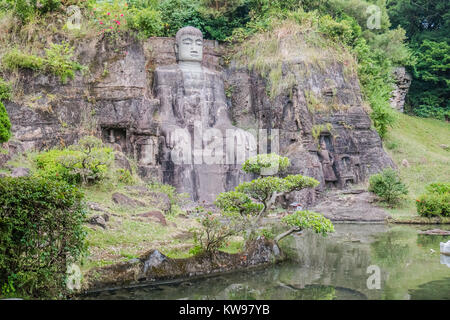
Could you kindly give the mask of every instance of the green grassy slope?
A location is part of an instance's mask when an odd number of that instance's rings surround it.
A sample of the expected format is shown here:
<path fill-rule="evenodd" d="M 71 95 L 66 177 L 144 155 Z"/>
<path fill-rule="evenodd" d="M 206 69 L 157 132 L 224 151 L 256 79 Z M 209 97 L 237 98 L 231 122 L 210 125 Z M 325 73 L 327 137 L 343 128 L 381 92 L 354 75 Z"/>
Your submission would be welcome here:
<path fill-rule="evenodd" d="M 397 165 L 402 179 L 407 184 L 410 191 L 407 200 L 399 208 L 391 211 L 394 217 L 412 216 L 416 216 L 415 199 L 423 192 L 426 185 L 433 182 L 442 181 L 450 181 L 450 123 L 433 119 L 429 119 L 414 117 L 403 114 L 399 114 L 398 120 L 387 136 L 384 143 L 385 148 Z M 405 167 L 401 162 L 405 159 L 409 162 L 409 167 Z"/>

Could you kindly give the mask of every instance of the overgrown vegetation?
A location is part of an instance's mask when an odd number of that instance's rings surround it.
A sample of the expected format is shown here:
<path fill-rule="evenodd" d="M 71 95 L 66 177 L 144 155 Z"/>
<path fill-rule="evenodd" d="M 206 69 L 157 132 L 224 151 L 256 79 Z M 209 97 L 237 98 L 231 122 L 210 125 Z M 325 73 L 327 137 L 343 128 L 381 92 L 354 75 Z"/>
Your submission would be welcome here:
<path fill-rule="evenodd" d="M 420 216 L 431 217 L 433 216 L 446 217 L 450 216 L 450 183 L 434 183 L 429 185 L 425 188 L 426 192 L 419 197 L 416 201 L 417 212 Z"/>
<path fill-rule="evenodd" d="M 432 117 L 440 119 L 450 119 L 450 37 L 450 3 L 446 0 L 436 0 L 432 1 L 422 0 L 411 1 L 407 0 L 389 0 L 387 4 L 388 11 L 393 27 L 400 26 L 406 30 L 406 35 L 409 39 L 409 46 L 412 50 L 417 61 L 416 65 L 410 67 L 413 79 L 407 98 L 407 110 L 412 114 L 423 117 Z"/>
<path fill-rule="evenodd" d="M 82 203 L 83 194 L 77 189 L 62 181 L 51 181 L 39 178 L 25 177 L 21 178 L 0 178 L 0 248 L 0 297 L 19 296 L 37 298 L 63 298 L 67 292 L 66 281 L 67 276 L 66 271 L 68 265 L 79 260 L 85 251 L 85 231 L 82 225 L 85 218 L 85 210 Z"/>
<path fill-rule="evenodd" d="M 402 181 L 408 186 L 409 192 L 406 197 L 406 201 L 401 202 L 399 206 L 394 209 L 390 209 L 392 216 L 397 219 L 410 219 L 416 216 L 416 208 L 415 201 L 421 195 L 426 192 L 425 186 L 437 181 L 450 182 L 450 172 L 448 168 L 450 164 L 450 137 L 449 133 L 450 127 L 449 123 L 433 119 L 427 119 L 403 114 L 399 114 L 397 123 L 388 134 L 384 143 L 385 148 L 396 164 Z"/>
<path fill-rule="evenodd" d="M 76 144 L 64 149 L 53 149 L 39 154 L 34 158 L 37 169 L 36 175 L 49 180 L 62 180 L 70 184 L 91 184 L 96 183 L 103 179 L 110 168 L 113 160 L 113 152 L 111 148 L 105 146 L 100 139 L 90 136 L 86 136 Z"/>
<path fill-rule="evenodd" d="M 0 144 L 6 142 L 10 139 L 11 135 L 11 125 L 10 121 L 9 116 L 4 105 L 2 101 L 11 99 L 11 91 L 12 93 L 11 85 L 7 82 L 0 76 Z"/>
<path fill-rule="evenodd" d="M 73 60 L 73 48 L 67 43 L 60 44 L 51 44 L 50 48 L 45 49 L 45 58 L 30 54 L 24 53 L 17 49 L 13 49 L 5 54 L 2 59 L 2 65 L 6 70 L 29 69 L 35 71 L 47 72 L 59 76 L 62 82 L 65 83 L 68 78 L 73 79 L 76 71 L 80 70 L 84 70 L 83 66 Z"/>
<path fill-rule="evenodd" d="M 8 141 L 11 136 L 11 125 L 9 117 L 7 112 L 6 109 L 1 101 L 0 102 L 0 143 L 3 143 Z"/>
<path fill-rule="evenodd" d="M 369 178 L 369 186 L 368 190 L 374 193 L 384 202 L 391 206 L 396 205 L 404 196 L 408 194 L 408 190 L 405 184 L 401 181 L 399 176 L 397 172 L 390 168 L 387 168 L 380 173 L 373 175 Z"/>
<path fill-rule="evenodd" d="M 189 25 L 199 28 L 207 38 L 244 46 L 237 51 L 247 59 L 247 65 L 261 73 L 267 79 L 268 93 L 273 97 L 282 92 L 288 92 L 296 81 L 292 73 L 283 71 L 283 64 L 289 63 L 291 52 L 302 52 L 306 70 L 309 63 L 321 69 L 330 63 L 341 62 L 352 75 L 357 72 L 365 98 L 372 108 L 371 117 L 378 132 L 383 138 L 396 119 L 389 103 L 393 81 L 392 68 L 399 65 L 409 66 L 421 82 L 414 81 L 410 101 L 414 101 L 413 109 L 416 114 L 444 118 L 448 110 L 448 41 L 441 40 L 448 25 L 446 18 L 437 18 L 429 13 L 435 10 L 445 17 L 448 7 L 442 0 L 433 5 L 426 5 L 427 10 L 420 12 L 419 6 L 410 5 L 408 1 L 344 0 L 318 1 L 310 0 L 296 1 L 244 0 L 213 1 L 209 0 L 158 0 L 62 1 L 58 0 L 34 1 L 21 1 L 1 0 L 0 5 L 4 12 L 4 20 L 19 19 L 19 28 L 32 38 L 33 28 L 38 28 L 38 21 L 55 14 L 61 16 L 64 25 L 52 27 L 64 31 L 63 37 L 70 38 L 70 34 L 82 35 L 95 31 L 99 34 L 109 33 L 115 36 L 125 32 L 131 32 L 142 38 L 153 36 L 174 36 L 179 28 Z M 63 78 L 72 77 L 72 72 L 79 69 L 77 65 L 61 61 L 55 66 L 46 66 L 46 62 L 29 55 L 20 49 L 20 60 L 30 68 L 50 70 Z M 71 5 L 79 6 L 80 28 L 67 28 L 73 14 L 64 11 Z M 417 46 L 411 45 L 414 53 L 406 46 L 407 36 L 417 40 Z M 423 96 L 413 95 L 424 86 L 428 86 Z M 433 25 L 425 21 L 428 16 L 433 16 Z M 375 16 L 370 16 L 375 3 L 377 12 Z M 426 36 L 417 36 L 420 31 L 426 31 Z M 19 57 L 17 51 L 13 57 Z"/>

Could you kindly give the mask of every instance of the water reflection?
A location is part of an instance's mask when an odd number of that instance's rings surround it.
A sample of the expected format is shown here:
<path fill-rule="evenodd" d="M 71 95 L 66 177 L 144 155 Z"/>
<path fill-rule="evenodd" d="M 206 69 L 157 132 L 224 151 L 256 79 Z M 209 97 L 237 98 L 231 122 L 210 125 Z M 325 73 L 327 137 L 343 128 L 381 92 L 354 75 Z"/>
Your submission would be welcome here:
<path fill-rule="evenodd" d="M 417 233 L 418 227 L 391 227 L 386 225 L 362 224 L 337 224 L 335 233 L 326 238 L 310 233 L 284 240 L 284 248 L 291 256 L 291 261 L 263 269 L 233 273 L 186 282 L 119 290 L 92 294 L 85 298 L 92 299 L 243 299 L 247 300 L 264 299 L 326 300 L 379 299 L 424 299 L 427 295 L 432 299 L 449 299 L 450 277 L 450 268 L 440 262 L 439 242 L 447 241 L 450 237 L 421 235 Z M 380 267 L 381 289 L 369 289 L 367 285 L 368 274 L 366 269 L 373 264 Z"/>

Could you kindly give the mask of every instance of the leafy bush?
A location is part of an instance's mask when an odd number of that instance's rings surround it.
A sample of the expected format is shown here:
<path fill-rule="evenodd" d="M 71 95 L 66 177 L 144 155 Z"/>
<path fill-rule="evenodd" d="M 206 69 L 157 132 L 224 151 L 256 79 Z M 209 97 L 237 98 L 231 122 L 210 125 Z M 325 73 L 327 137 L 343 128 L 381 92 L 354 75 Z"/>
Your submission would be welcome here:
<path fill-rule="evenodd" d="M 128 4 L 125 0 L 113 0 L 111 1 L 102 1 L 96 2 L 91 4 L 93 12 L 94 17 L 94 21 L 98 27 L 102 32 L 111 33 L 116 33 L 123 30 L 127 30 L 127 22 L 126 20 L 131 18 L 130 16 Z"/>
<path fill-rule="evenodd" d="M 193 254 L 198 254 L 203 253 L 212 254 L 223 246 L 229 238 L 237 234 L 242 227 L 240 220 L 232 216 L 233 215 L 228 216 L 228 221 L 220 221 L 219 217 L 214 217 L 211 212 L 208 212 L 198 219 L 202 228 L 193 230 L 194 236 L 194 247 L 189 251 Z"/>
<path fill-rule="evenodd" d="M 50 48 L 45 49 L 46 57 L 44 58 L 34 55 L 21 52 L 17 49 L 13 49 L 4 55 L 2 61 L 3 66 L 8 70 L 26 69 L 30 69 L 34 71 L 39 71 L 48 72 L 58 76 L 64 84 L 68 78 L 73 79 L 75 71 L 82 70 L 85 68 L 77 62 L 73 60 L 73 48 L 67 43 L 65 42 L 61 44 L 52 44 Z"/>
<path fill-rule="evenodd" d="M 441 194 L 450 193 L 450 183 L 443 183 L 435 182 L 437 183 L 433 183 L 425 187 L 426 191 L 429 193 L 434 193 Z"/>
<path fill-rule="evenodd" d="M 219 208 L 228 213 L 238 213 L 243 216 L 250 215 L 255 215 L 263 209 L 263 205 L 261 204 L 254 203 L 249 196 L 244 193 L 235 191 L 220 193 L 219 195 L 214 203 Z"/>
<path fill-rule="evenodd" d="M 5 81 L 4 79 L 0 77 L 0 101 L 9 100 L 11 99 L 12 93 L 11 83 Z"/>
<path fill-rule="evenodd" d="M 130 28 L 137 30 L 140 37 L 147 38 L 153 36 L 158 36 L 162 35 L 163 29 L 163 25 L 161 17 L 160 12 L 151 8 L 146 8 L 142 9 L 132 8 L 129 13 L 129 24 Z"/>
<path fill-rule="evenodd" d="M 0 102 L 0 143 L 7 142 L 11 136 L 11 125 L 9 117 L 7 112 L 6 109 L 1 101 Z"/>
<path fill-rule="evenodd" d="M 319 233 L 325 236 L 328 232 L 334 232 L 334 227 L 330 220 L 326 218 L 321 214 L 309 211 L 295 211 L 293 214 L 287 215 L 282 218 L 282 222 L 283 222 L 292 227 L 298 228 L 299 230 L 312 229 L 315 233 Z"/>
<path fill-rule="evenodd" d="M 6 69 L 13 70 L 21 68 L 24 69 L 30 69 L 35 71 L 39 71 L 44 69 L 45 60 L 42 58 L 34 55 L 26 54 L 21 52 L 17 49 L 13 49 L 4 55 L 2 60 L 2 64 Z"/>
<path fill-rule="evenodd" d="M 53 11 L 59 8 L 61 4 L 61 0 L 6 0 L 7 8 L 12 9 L 13 13 L 23 22 L 29 19 L 35 14 L 43 14 L 48 12 Z"/>
<path fill-rule="evenodd" d="M 426 192 L 422 195 L 416 200 L 416 205 L 417 211 L 419 215 L 427 217 L 438 216 L 450 216 L 450 183 L 434 183 L 426 186 Z"/>
<path fill-rule="evenodd" d="M 256 156 L 250 158 L 245 161 L 243 165 L 242 170 L 247 173 L 254 173 L 260 175 L 273 175 L 285 171 L 290 164 L 290 160 L 286 157 L 280 156 L 274 153 L 269 154 L 260 154 Z"/>
<path fill-rule="evenodd" d="M 65 149 L 54 149 L 38 154 L 34 159 L 38 170 L 36 174 L 47 179 L 59 180 L 63 180 L 70 184 L 86 183 L 96 183 L 104 178 L 113 161 L 113 152 L 111 148 L 105 147 L 99 139 L 91 136 L 86 136 L 80 140 L 78 144 L 73 145 Z"/>
<path fill-rule="evenodd" d="M 84 252 L 86 248 L 84 240 L 86 234 L 82 226 L 86 213 L 82 204 L 83 194 L 77 189 L 61 181 L 51 181 L 44 179 L 30 177 L 14 178 L 5 177 L 0 180 L 0 236 L 0 295 L 12 295 L 39 298 L 62 298 L 67 291 L 65 284 L 67 266 L 77 261 Z"/>
<path fill-rule="evenodd" d="M 67 80 L 67 78 L 73 79 L 75 71 L 83 70 L 83 66 L 77 62 L 73 60 L 73 55 L 74 49 L 66 42 L 60 44 L 51 44 L 50 48 L 45 50 L 46 53 L 45 68 L 47 71 L 60 77 L 61 80 L 64 84 Z"/>
<path fill-rule="evenodd" d="M 397 172 L 390 168 L 389 168 L 382 171 L 381 173 L 373 175 L 369 178 L 369 186 L 368 190 L 374 193 L 384 202 L 390 205 L 396 204 L 403 196 L 408 194 L 408 190 L 405 184 L 402 183 L 399 176 Z"/>
<path fill-rule="evenodd" d="M 121 168 L 120 168 L 116 170 L 117 180 L 122 183 L 130 185 L 134 183 L 134 179 L 133 176 L 129 170 Z"/>

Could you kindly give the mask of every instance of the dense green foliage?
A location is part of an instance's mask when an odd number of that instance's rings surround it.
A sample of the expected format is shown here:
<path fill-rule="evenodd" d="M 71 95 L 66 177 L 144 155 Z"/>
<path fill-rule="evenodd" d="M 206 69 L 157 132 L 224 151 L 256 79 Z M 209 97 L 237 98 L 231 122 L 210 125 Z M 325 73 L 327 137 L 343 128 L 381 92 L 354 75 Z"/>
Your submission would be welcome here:
<path fill-rule="evenodd" d="M 414 3 L 408 0 L 331 0 L 327 1 L 307 0 L 298 1 L 242 0 L 94 0 L 82 1 L 38 0 L 26 1 L 0 0 L 0 9 L 11 11 L 25 23 L 33 16 L 41 16 L 53 12 L 63 13 L 66 7 L 74 4 L 80 7 L 83 18 L 95 24 L 101 33 L 119 33 L 123 31 L 134 31 L 139 37 L 162 36 L 173 36 L 181 27 L 189 25 L 199 28 L 207 38 L 238 44 L 258 32 L 270 31 L 276 21 L 294 20 L 300 25 L 308 22 L 307 32 L 315 31 L 337 43 L 336 47 L 345 46 L 358 60 L 358 74 L 365 98 L 372 108 L 371 117 L 378 132 L 383 138 L 396 119 L 395 114 L 390 107 L 389 101 L 394 81 L 392 71 L 395 66 L 406 65 L 413 71 L 414 77 L 408 100 L 412 111 L 417 115 L 443 118 L 448 116 L 448 81 L 449 77 L 448 66 L 448 2 L 444 0 L 433 1 L 419 0 Z M 42 70 L 44 62 L 29 56 L 16 55 L 15 63 L 20 60 L 25 67 Z M 59 65 L 65 71 L 57 73 L 62 77 L 72 77 L 70 67 Z M 411 39 L 409 49 L 406 44 L 407 36 Z"/>
<path fill-rule="evenodd" d="M 413 75 L 413 79 L 407 99 L 409 111 L 418 116 L 431 117 L 442 119 L 450 117 L 450 46 L 450 2 L 446 0 L 417 0 L 413 1 L 407 0 L 389 0 L 387 5 L 389 16 L 394 27 L 400 26 L 406 30 L 406 35 L 410 38 L 409 45 L 412 49 L 417 60 L 417 65 L 411 69 Z"/>
<path fill-rule="evenodd" d="M 215 205 L 223 210 L 227 213 L 238 213 L 243 216 L 250 215 L 256 215 L 262 210 L 263 206 L 262 204 L 254 203 L 248 195 L 244 193 L 235 191 L 220 193 L 215 202 Z"/>
<path fill-rule="evenodd" d="M 2 102 L 0 100 L 0 144 L 4 142 L 7 142 L 11 136 L 11 125 L 7 111 Z"/>
<path fill-rule="evenodd" d="M 296 227 L 300 230 L 310 229 L 317 233 L 324 235 L 331 232 L 334 232 L 334 227 L 330 220 L 326 218 L 321 214 L 309 211 L 297 211 L 292 214 L 286 216 L 282 218 L 282 222 L 283 222 L 292 227 Z"/>
<path fill-rule="evenodd" d="M 85 218 L 85 212 L 82 202 L 83 195 L 79 190 L 61 181 L 51 181 L 44 179 L 29 177 L 21 178 L 0 178 L 0 296 L 21 296 L 39 298 L 63 297 L 67 291 L 65 283 L 67 266 L 78 260 L 85 250 L 84 238 L 85 232 L 82 226 Z"/>
<path fill-rule="evenodd" d="M 83 70 L 83 66 L 73 60 L 73 48 L 67 43 L 60 44 L 52 44 L 49 48 L 45 50 L 46 55 L 45 58 L 30 54 L 24 53 L 17 49 L 12 49 L 3 56 L 2 64 L 7 70 L 24 69 L 30 69 L 36 71 L 48 72 L 60 77 L 61 80 L 64 84 L 67 80 L 67 78 L 73 79 L 74 77 L 75 71 Z"/>
<path fill-rule="evenodd" d="M 89 136 L 83 138 L 76 144 L 64 149 L 54 149 L 40 153 L 34 158 L 37 169 L 36 175 L 51 180 L 62 180 L 70 184 L 77 184 L 81 183 L 85 184 L 98 182 L 104 178 L 113 161 L 113 153 L 111 148 L 104 146 L 102 142 L 97 138 Z"/>
<path fill-rule="evenodd" d="M 445 217 L 450 216 L 450 183 L 434 183 L 426 186 L 426 192 L 419 197 L 416 201 L 416 206 L 418 214 L 426 217 L 441 216 Z"/>
<path fill-rule="evenodd" d="M 273 153 L 269 154 L 261 154 L 250 158 L 245 161 L 243 165 L 242 170 L 247 173 L 253 173 L 259 175 L 271 175 L 284 172 L 290 164 L 288 157 L 283 157 Z"/>
<path fill-rule="evenodd" d="M 397 172 L 390 168 L 389 168 L 382 171 L 381 173 L 373 175 L 369 178 L 369 186 L 368 190 L 374 193 L 384 202 L 392 206 L 396 204 L 404 196 L 408 194 L 408 190 L 405 184 L 401 182 L 400 178 Z"/>
<path fill-rule="evenodd" d="M 11 99 L 12 95 L 12 91 L 11 84 L 3 79 L 4 78 L 0 77 L 0 101 L 9 100 Z"/>

